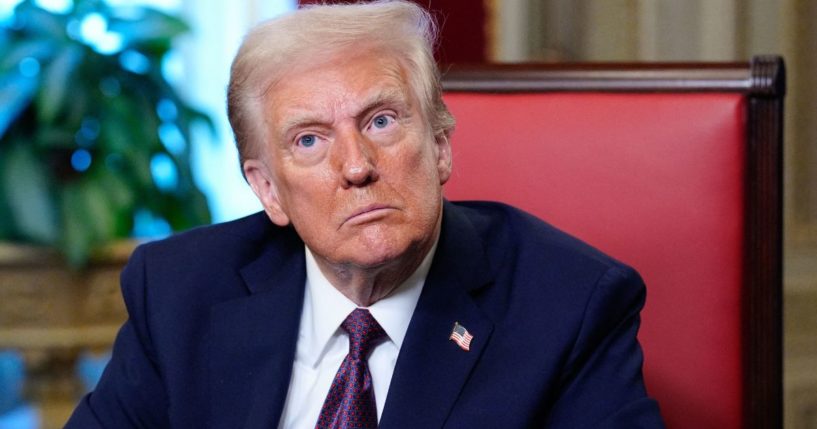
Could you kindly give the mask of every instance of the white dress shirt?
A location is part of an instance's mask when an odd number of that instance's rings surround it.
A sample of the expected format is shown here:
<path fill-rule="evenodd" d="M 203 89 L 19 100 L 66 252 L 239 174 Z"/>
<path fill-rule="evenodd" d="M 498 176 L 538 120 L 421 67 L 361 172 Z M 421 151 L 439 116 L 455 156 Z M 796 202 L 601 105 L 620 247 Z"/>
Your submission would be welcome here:
<path fill-rule="evenodd" d="M 347 316 L 358 307 L 335 288 L 321 272 L 310 250 L 306 248 L 306 285 L 295 358 L 288 392 L 279 427 L 289 429 L 314 428 L 333 379 L 349 350 L 349 337 L 340 327 Z M 436 242 L 421 264 L 409 278 L 389 295 L 368 307 L 369 312 L 381 326 L 389 337 L 375 348 L 367 359 L 374 389 L 378 419 L 382 413 L 398 355 L 410 321 L 420 295 L 436 249 Z"/>

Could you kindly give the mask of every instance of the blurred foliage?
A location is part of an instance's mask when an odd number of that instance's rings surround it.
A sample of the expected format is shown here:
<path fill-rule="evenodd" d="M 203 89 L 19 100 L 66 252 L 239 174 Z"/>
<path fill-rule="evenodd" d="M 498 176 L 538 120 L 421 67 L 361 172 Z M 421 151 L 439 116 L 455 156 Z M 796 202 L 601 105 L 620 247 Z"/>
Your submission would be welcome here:
<path fill-rule="evenodd" d="M 42 244 L 57 247 L 72 266 L 83 267 L 94 248 L 131 234 L 136 212 L 146 211 L 166 221 L 176 231 L 209 222 L 210 216 L 205 197 L 193 181 L 190 165 L 191 126 L 200 120 L 212 129 L 212 120 L 183 101 L 162 73 L 162 63 L 175 38 L 189 29 L 182 20 L 148 7 L 113 7 L 100 0 L 76 0 L 67 13 L 56 13 L 40 8 L 32 1 L 24 1 L 15 8 L 13 17 L 0 28 L 0 240 Z M 89 40 L 85 33 L 88 26 L 95 26 L 107 40 Z M 151 164 L 159 163 L 171 179 L 155 177 Z"/>

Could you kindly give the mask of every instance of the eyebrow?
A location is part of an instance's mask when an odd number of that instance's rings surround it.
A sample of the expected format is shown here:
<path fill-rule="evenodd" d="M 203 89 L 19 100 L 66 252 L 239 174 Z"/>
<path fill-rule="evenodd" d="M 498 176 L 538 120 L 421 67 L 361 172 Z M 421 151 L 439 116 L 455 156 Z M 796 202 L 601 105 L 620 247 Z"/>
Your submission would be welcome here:
<path fill-rule="evenodd" d="M 374 97 L 367 101 L 355 116 L 359 120 L 373 111 L 385 106 L 394 106 L 399 109 L 406 110 L 410 107 L 408 99 L 405 95 L 405 92 L 396 88 L 387 88 L 389 89 L 377 93 Z"/>
<path fill-rule="evenodd" d="M 353 116 L 358 120 L 366 116 L 373 111 L 384 106 L 392 105 L 407 111 L 410 105 L 408 99 L 403 91 L 398 88 L 390 87 L 376 93 L 363 103 L 362 106 Z M 312 126 L 326 126 L 330 121 L 317 115 L 313 111 L 308 111 L 301 114 L 294 114 L 283 123 L 280 129 L 285 136 L 289 134 L 292 130 Z"/>

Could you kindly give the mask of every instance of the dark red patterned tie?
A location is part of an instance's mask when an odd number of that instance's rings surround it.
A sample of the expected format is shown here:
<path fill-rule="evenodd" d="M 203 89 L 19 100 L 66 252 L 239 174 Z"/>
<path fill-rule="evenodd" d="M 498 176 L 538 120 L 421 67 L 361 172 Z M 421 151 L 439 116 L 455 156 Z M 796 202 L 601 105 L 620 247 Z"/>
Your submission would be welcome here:
<path fill-rule="evenodd" d="M 334 379 L 322 408 L 315 429 L 359 429 L 377 427 L 377 411 L 371 375 L 368 368 L 367 359 L 371 351 L 387 334 L 366 309 L 357 308 L 345 319 L 341 326 L 349 335 L 350 343 L 350 350 L 341 365 Z"/>

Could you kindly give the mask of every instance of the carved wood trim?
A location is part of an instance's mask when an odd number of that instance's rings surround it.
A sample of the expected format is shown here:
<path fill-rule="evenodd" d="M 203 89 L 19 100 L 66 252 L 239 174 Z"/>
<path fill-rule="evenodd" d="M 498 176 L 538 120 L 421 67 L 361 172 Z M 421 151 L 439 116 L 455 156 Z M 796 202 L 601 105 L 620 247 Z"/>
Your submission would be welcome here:
<path fill-rule="evenodd" d="M 746 248 L 744 322 L 748 328 L 744 333 L 745 382 L 749 390 L 744 409 L 747 424 L 754 428 L 781 428 L 783 411 L 782 362 L 782 314 L 783 176 L 783 99 L 785 92 L 785 69 L 781 57 L 755 57 L 751 62 L 752 87 L 749 93 L 748 115 L 747 194 Z"/>
<path fill-rule="evenodd" d="M 83 387 L 76 376 L 75 367 L 79 354 L 86 351 L 99 352 L 110 348 L 120 327 L 127 317 L 119 286 L 119 274 L 136 243 L 126 240 L 109 246 L 92 256 L 91 264 L 83 271 L 71 271 L 53 248 L 0 243 L 0 348 L 18 349 L 24 358 L 26 377 L 24 390 L 26 398 L 37 405 L 44 429 L 62 427 L 75 406 Z"/>
<path fill-rule="evenodd" d="M 785 81 L 780 74 L 783 69 L 770 66 L 761 58 L 778 58 L 774 57 L 758 57 L 750 63 L 586 63 L 564 64 L 504 64 L 452 65 L 443 74 L 442 87 L 447 92 L 528 92 L 533 91 L 556 92 L 735 92 L 749 95 L 782 96 L 785 91 Z M 762 68 L 754 75 L 752 63 Z"/>

